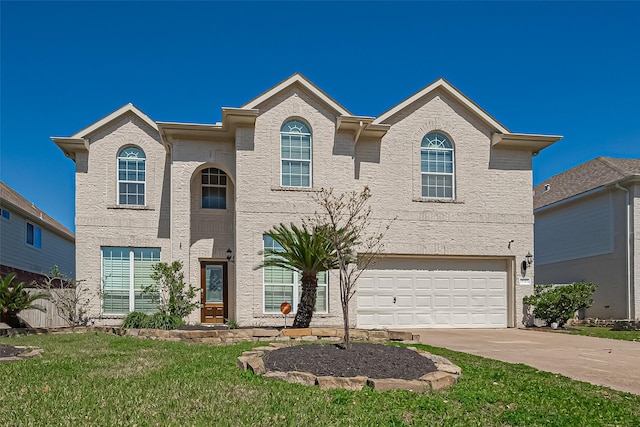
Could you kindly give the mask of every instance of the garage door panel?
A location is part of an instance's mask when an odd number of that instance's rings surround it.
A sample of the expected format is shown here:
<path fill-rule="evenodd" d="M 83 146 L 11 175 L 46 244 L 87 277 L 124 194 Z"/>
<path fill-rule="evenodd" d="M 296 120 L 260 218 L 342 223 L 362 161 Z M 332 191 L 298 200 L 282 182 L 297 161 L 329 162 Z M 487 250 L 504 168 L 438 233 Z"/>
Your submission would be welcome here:
<path fill-rule="evenodd" d="M 399 309 L 406 308 L 410 308 L 414 307 L 414 299 L 412 296 L 408 295 L 406 296 L 400 296 L 396 297 L 396 304 L 395 304 Z"/>
<path fill-rule="evenodd" d="M 449 290 L 450 288 L 450 278 L 447 278 L 438 277 L 434 278 L 434 289 L 437 290 Z"/>
<path fill-rule="evenodd" d="M 406 327 L 507 327 L 507 278 L 505 261 L 488 260 L 485 265 L 482 260 L 472 260 L 470 270 L 446 270 L 430 271 L 427 267 L 430 261 L 405 259 L 400 264 L 409 268 L 398 270 L 393 269 L 366 271 L 358 282 L 358 326 L 368 328 L 401 326 Z M 466 261 L 457 260 L 444 262 L 438 261 L 437 265 L 464 266 Z M 393 265 L 390 261 L 382 265 Z M 498 267 L 502 264 L 502 272 Z"/>

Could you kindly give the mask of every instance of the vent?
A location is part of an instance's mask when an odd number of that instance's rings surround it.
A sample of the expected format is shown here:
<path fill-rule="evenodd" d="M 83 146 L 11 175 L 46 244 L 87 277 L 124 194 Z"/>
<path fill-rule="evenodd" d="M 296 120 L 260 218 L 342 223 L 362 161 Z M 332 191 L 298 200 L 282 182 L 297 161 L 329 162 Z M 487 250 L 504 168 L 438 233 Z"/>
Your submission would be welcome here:
<path fill-rule="evenodd" d="M 550 191 L 550 184 L 545 184 L 544 187 L 544 192 L 546 192 Z"/>

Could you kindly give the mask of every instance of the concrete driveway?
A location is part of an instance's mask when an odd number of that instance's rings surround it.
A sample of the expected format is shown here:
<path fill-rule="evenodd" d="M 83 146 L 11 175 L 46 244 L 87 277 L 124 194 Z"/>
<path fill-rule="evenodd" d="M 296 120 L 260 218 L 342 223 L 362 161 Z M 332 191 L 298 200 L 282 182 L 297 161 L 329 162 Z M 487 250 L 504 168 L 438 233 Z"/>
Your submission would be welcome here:
<path fill-rule="evenodd" d="M 413 334 L 419 334 L 421 343 L 468 353 L 511 363 L 522 363 L 541 370 L 560 374 L 578 380 L 640 395 L 640 342 L 634 342 L 546 332 L 527 329 L 412 329 Z"/>

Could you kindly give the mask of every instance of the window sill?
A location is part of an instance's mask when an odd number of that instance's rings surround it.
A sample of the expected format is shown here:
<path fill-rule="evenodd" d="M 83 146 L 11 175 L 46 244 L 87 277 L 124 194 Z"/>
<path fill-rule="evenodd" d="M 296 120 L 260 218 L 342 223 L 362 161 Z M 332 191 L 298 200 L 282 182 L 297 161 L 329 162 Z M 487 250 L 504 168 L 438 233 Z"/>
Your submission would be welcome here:
<path fill-rule="evenodd" d="M 318 189 L 311 187 L 290 187 L 274 186 L 276 187 L 271 187 L 271 191 L 282 191 L 301 192 L 316 192 L 319 190 Z"/>
<path fill-rule="evenodd" d="M 108 208 L 106 209 L 111 209 L 138 210 L 146 210 L 151 211 L 155 210 L 155 209 L 149 206 L 129 205 L 110 205 L 106 207 Z"/>
<path fill-rule="evenodd" d="M 123 319 L 128 315 L 124 314 L 109 314 L 101 313 L 98 319 L 119 319 Z"/>
<path fill-rule="evenodd" d="M 434 203 L 455 204 L 464 204 L 464 202 L 459 200 L 451 199 L 444 199 L 422 198 L 415 198 L 411 201 L 413 202 L 424 203 Z"/>

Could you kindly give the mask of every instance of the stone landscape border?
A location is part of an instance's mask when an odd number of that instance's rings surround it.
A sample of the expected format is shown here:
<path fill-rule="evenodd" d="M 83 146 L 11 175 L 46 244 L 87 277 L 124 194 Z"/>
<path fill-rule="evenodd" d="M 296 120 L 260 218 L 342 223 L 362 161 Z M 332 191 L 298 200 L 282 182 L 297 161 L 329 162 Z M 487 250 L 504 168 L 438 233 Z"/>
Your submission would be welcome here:
<path fill-rule="evenodd" d="M 11 346 L 18 350 L 17 354 L 13 356 L 0 357 L 0 363 L 4 362 L 8 362 L 19 361 L 34 357 L 41 357 L 44 350 L 38 347 L 26 346 Z"/>
<path fill-rule="evenodd" d="M 261 328 L 174 330 L 140 329 L 126 329 L 118 327 L 98 326 L 82 327 L 11 329 L 0 329 L 0 336 L 9 336 L 37 334 L 51 334 L 101 332 L 122 336 L 190 343 L 204 343 L 216 345 L 229 345 L 244 342 L 263 342 L 268 344 L 243 353 L 238 359 L 238 366 L 245 370 L 249 369 L 256 374 L 269 378 L 307 385 L 316 385 L 322 389 L 339 388 L 350 390 L 361 390 L 366 384 L 378 391 L 384 391 L 401 389 L 422 392 L 432 389 L 436 390 L 455 384 L 462 370 L 445 358 L 413 347 L 406 347 L 432 360 L 438 370 L 415 380 L 406 380 L 389 378 L 381 379 L 362 377 L 353 377 L 349 378 L 316 376 L 306 372 L 267 372 L 262 359 L 265 353 L 285 346 L 301 344 L 303 342 L 335 343 L 343 341 L 344 331 L 341 327 L 333 327 L 289 329 Z M 375 342 L 383 342 L 394 341 L 409 344 L 419 343 L 419 335 L 413 335 L 410 331 L 350 329 L 350 336 L 352 340 Z"/>
<path fill-rule="evenodd" d="M 414 347 L 407 347 L 407 349 L 415 351 L 422 356 L 432 360 L 437 368 L 435 372 L 428 373 L 416 380 L 408 380 L 392 378 L 383 378 L 379 379 L 362 376 L 348 377 L 318 376 L 308 372 L 294 371 L 285 372 L 279 371 L 267 371 L 264 362 L 264 355 L 290 345 L 285 343 L 271 343 L 267 346 L 257 347 L 250 351 L 245 351 L 237 360 L 238 368 L 245 371 L 249 370 L 255 374 L 271 379 L 310 386 L 317 386 L 321 389 L 330 389 L 339 388 L 354 391 L 362 390 L 367 385 L 377 391 L 406 390 L 416 392 L 425 392 L 429 390 L 438 390 L 455 384 L 461 373 L 461 368 L 445 358 Z M 297 342 L 292 345 L 301 345 Z"/>

